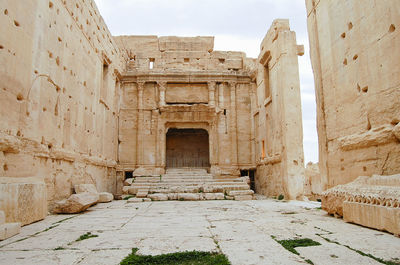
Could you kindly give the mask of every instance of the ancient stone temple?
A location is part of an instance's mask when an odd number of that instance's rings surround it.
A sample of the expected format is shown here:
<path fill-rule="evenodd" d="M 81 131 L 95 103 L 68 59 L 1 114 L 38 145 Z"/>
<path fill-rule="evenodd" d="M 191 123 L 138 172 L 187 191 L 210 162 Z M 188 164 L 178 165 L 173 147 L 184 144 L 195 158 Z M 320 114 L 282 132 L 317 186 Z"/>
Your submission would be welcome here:
<path fill-rule="evenodd" d="M 275 20 L 261 44 L 259 59 L 247 58 L 244 52 L 215 51 L 213 37 L 111 36 L 93 1 L 40 1 L 36 0 L 28 2 L 8 1 L 2 2 L 0 21 L 3 33 L 0 37 L 1 83 L 0 160 L 1 166 L 0 209 L 5 212 L 5 221 L 26 224 L 45 218 L 47 210 L 60 212 L 63 204 L 71 212 L 73 203 L 82 200 L 91 201 L 90 197 L 81 198 L 80 192 L 100 191 L 115 194 L 129 193 L 141 198 L 164 199 L 181 199 L 176 193 L 198 193 L 182 197 L 189 199 L 251 199 L 254 192 L 250 190 L 249 183 L 256 192 L 270 196 L 283 195 L 294 200 L 303 196 L 304 170 L 299 78 L 297 56 L 303 54 L 303 47 L 296 44 L 295 32 L 291 31 L 287 20 Z M 80 184 L 90 184 L 94 187 L 79 188 Z"/>
<path fill-rule="evenodd" d="M 125 198 L 132 202 L 176 200 L 253 200 L 254 193 L 293 200 L 304 200 L 306 195 L 322 199 L 322 206 L 328 213 L 343 217 L 347 221 L 400 234 L 400 107 L 400 71 L 399 0 L 380 1 L 306 0 L 311 59 L 315 77 L 320 164 L 305 172 L 304 163 L 298 56 L 304 55 L 304 47 L 296 43 L 296 36 L 286 19 L 275 19 L 261 43 L 258 58 L 248 58 L 243 51 L 214 51 L 214 37 L 140 36 L 112 36 L 104 22 L 93 0 L 39 0 L 21 1 L 1 0 L 0 5 L 0 150 L 0 241 L 18 232 L 20 227 L 43 219 L 50 213 L 73 213 L 82 212 L 96 203 Z"/>

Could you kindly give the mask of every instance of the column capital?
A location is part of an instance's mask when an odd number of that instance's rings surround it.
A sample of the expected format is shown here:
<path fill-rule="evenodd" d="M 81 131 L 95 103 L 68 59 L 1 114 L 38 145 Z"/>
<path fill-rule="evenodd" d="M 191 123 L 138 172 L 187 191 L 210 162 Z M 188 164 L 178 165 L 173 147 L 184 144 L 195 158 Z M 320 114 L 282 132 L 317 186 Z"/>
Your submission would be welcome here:
<path fill-rule="evenodd" d="M 143 91 L 145 84 L 145 82 L 144 81 L 141 81 L 137 82 L 137 89 L 141 91 Z"/>
<path fill-rule="evenodd" d="M 166 81 L 157 81 L 157 85 L 158 85 L 160 90 L 163 91 L 167 90 L 166 89 L 167 83 Z"/>
<path fill-rule="evenodd" d="M 215 91 L 216 86 L 216 82 L 214 81 L 209 81 L 207 82 L 208 86 L 208 89 L 211 90 Z"/>
<path fill-rule="evenodd" d="M 229 85 L 231 89 L 234 88 L 236 88 L 237 82 L 238 81 L 228 81 L 228 85 Z"/>

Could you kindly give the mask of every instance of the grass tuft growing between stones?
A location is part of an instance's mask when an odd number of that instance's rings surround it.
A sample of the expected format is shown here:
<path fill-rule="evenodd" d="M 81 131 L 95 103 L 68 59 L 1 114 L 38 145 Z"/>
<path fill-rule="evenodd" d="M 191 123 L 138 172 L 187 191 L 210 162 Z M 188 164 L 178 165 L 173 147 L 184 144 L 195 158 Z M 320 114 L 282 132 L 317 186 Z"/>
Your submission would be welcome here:
<path fill-rule="evenodd" d="M 297 255 L 301 255 L 294 249 L 297 247 L 301 247 L 316 246 L 321 245 L 320 243 L 308 238 L 301 238 L 303 239 L 298 239 L 280 240 L 274 240 L 283 246 L 284 248 L 293 253 Z"/>
<path fill-rule="evenodd" d="M 222 265 L 230 265 L 229 261 L 225 255 L 219 253 L 209 252 L 191 251 L 172 253 L 153 256 L 149 255 L 138 255 L 135 253 L 139 250 L 136 248 L 132 249 L 132 253 L 121 261 L 120 265 L 129 265 L 133 264 L 138 265 L 151 265 L 155 264 L 172 265 Z"/>
<path fill-rule="evenodd" d="M 133 195 L 131 196 L 127 196 L 122 199 L 124 200 L 130 200 L 128 199 L 135 197 Z"/>
<path fill-rule="evenodd" d="M 97 236 L 99 235 L 91 234 L 91 232 L 88 232 L 82 235 L 76 240 L 74 241 L 76 242 L 84 240 L 95 237 L 99 237 Z"/>
<path fill-rule="evenodd" d="M 277 199 L 279 200 L 283 200 L 284 199 L 284 195 L 282 194 L 280 194 Z"/>

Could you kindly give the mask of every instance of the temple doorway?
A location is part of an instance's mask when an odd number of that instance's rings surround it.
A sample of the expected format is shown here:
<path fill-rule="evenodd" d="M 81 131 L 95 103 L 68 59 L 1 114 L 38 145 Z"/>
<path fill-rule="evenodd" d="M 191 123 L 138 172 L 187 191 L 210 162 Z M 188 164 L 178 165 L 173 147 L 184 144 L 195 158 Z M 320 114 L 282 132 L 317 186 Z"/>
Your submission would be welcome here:
<path fill-rule="evenodd" d="M 166 164 L 167 168 L 191 167 L 194 168 L 210 168 L 209 155 L 209 136 L 207 131 L 203 129 L 182 129 L 170 128 L 166 135 Z"/>

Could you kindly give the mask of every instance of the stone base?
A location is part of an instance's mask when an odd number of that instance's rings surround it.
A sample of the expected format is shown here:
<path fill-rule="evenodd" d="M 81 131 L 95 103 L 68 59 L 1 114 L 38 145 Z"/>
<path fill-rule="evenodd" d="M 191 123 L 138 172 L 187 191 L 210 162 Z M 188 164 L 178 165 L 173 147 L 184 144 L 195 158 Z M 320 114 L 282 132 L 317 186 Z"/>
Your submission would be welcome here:
<path fill-rule="evenodd" d="M 106 192 L 100 192 L 99 195 L 99 201 L 97 202 L 102 203 L 104 203 L 111 202 L 114 198 L 113 194 Z"/>
<path fill-rule="evenodd" d="M 6 218 L 6 222 L 11 223 L 17 222 L 25 225 L 44 219 L 47 215 L 47 189 L 43 180 L 35 178 L 14 178 L 2 177 L 0 180 L 0 211 L 4 211 Z"/>
<path fill-rule="evenodd" d="M 373 228 L 390 232 L 396 234 L 400 234 L 400 175 L 384 176 L 375 175 L 371 177 L 359 177 L 354 181 L 345 185 L 339 185 L 326 191 L 322 195 L 322 208 L 330 214 L 337 216 L 343 216 L 345 221 L 354 223 Z"/>
<path fill-rule="evenodd" d="M 349 202 L 344 201 L 343 204 L 343 218 L 346 222 L 350 222 L 362 225 L 368 227 L 389 232 L 400 236 L 400 208 L 385 207 L 385 206 L 367 204 L 363 203 Z"/>
<path fill-rule="evenodd" d="M 6 223 L 0 225 L 0 240 L 4 240 L 13 236 L 20 233 L 20 227 L 21 227 L 20 223 Z"/>

